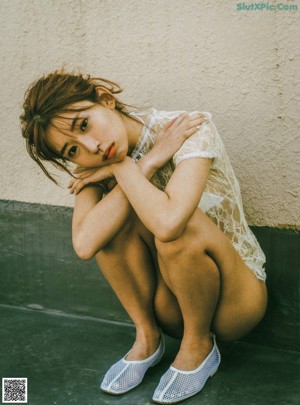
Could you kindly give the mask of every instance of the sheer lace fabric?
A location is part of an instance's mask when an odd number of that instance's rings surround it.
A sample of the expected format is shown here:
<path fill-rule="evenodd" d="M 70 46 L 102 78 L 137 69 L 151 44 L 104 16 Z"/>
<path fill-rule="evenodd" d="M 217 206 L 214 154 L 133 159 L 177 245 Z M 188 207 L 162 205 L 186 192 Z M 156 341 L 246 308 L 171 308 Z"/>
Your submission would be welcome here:
<path fill-rule="evenodd" d="M 183 160 L 196 157 L 207 158 L 212 158 L 212 164 L 204 191 L 198 206 L 212 219 L 230 240 L 242 259 L 260 280 L 266 280 L 266 275 L 263 267 L 266 260 L 263 252 L 255 236 L 247 224 L 244 213 L 240 188 L 221 139 L 213 122 L 211 114 L 203 111 L 208 121 L 201 126 L 198 132 L 186 140 L 170 161 L 155 173 L 151 181 L 158 189 L 164 190 L 177 165 Z M 179 115 L 183 111 L 158 111 L 153 108 L 145 111 L 130 113 L 145 124 L 136 147 L 132 153 L 131 158 L 138 159 L 143 156 L 153 147 L 156 135 L 163 126 L 170 120 Z"/>

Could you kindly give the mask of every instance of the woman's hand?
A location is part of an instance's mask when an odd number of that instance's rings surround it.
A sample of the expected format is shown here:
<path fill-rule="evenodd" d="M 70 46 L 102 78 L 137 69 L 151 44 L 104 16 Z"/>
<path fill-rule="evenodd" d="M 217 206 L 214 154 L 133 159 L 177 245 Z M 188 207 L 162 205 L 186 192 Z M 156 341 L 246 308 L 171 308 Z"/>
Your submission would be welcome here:
<path fill-rule="evenodd" d="M 157 135 L 153 148 L 150 151 L 146 156 L 148 161 L 153 170 L 157 170 L 169 161 L 181 146 L 183 142 L 198 131 L 201 124 L 206 121 L 204 114 L 200 114 L 195 112 L 196 113 L 183 113 L 166 124 Z M 99 168 L 86 168 L 78 167 L 74 172 L 76 177 L 71 180 L 68 187 L 71 194 L 78 194 L 86 185 L 100 183 L 103 187 L 104 192 L 109 192 L 117 184 L 114 178 L 114 165 L 107 165 Z"/>
<path fill-rule="evenodd" d="M 116 184 L 116 183 L 111 165 L 107 165 L 99 168 L 88 168 L 78 167 L 74 170 L 74 174 L 76 177 L 71 180 L 68 186 L 71 194 L 78 194 L 85 186 L 98 183 L 103 187 L 103 191 L 106 192 L 110 191 Z"/>
<path fill-rule="evenodd" d="M 207 121 L 204 114 L 196 113 L 190 113 L 186 112 L 181 114 L 166 124 L 157 135 L 155 141 L 154 145 L 147 155 L 149 160 L 151 156 L 151 164 L 157 169 L 161 167 L 168 162 L 179 149 L 184 141 L 194 134 L 200 129 L 200 125 Z"/>

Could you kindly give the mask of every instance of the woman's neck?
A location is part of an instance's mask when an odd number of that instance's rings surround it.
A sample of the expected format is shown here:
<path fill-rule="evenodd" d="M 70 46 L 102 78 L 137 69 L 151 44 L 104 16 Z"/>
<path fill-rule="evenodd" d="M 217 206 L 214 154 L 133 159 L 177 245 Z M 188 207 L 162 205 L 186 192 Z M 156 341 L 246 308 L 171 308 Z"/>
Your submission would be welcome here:
<path fill-rule="evenodd" d="M 128 140 L 128 151 L 130 155 L 132 151 L 133 151 L 139 139 L 142 130 L 144 125 L 140 122 L 124 114 L 122 114 L 122 118 L 127 132 Z"/>

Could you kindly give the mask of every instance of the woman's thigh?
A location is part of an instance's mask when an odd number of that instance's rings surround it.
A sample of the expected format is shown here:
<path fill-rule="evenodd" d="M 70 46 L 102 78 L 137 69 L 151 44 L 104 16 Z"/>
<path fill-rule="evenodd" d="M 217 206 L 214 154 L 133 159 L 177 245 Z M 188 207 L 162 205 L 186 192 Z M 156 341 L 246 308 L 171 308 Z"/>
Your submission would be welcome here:
<path fill-rule="evenodd" d="M 186 255 L 192 254 L 194 258 L 198 258 L 195 250 L 199 250 L 199 258 L 203 256 L 203 251 L 214 260 L 218 268 L 220 277 L 220 294 L 213 320 L 212 329 L 220 339 L 227 340 L 233 340 L 241 337 L 248 333 L 262 318 L 265 312 L 267 303 L 267 296 L 265 283 L 257 278 L 254 274 L 242 260 L 230 241 L 211 219 L 199 209 L 197 209 L 180 238 L 170 243 L 168 241 L 167 251 Z M 165 290 L 166 301 L 171 301 L 170 294 L 165 284 L 160 289 L 160 294 L 162 298 Z M 201 271 L 201 264 L 195 260 L 195 267 L 199 266 L 199 271 Z M 161 243 L 156 245 L 161 247 Z"/>
<path fill-rule="evenodd" d="M 261 320 L 265 313 L 267 305 L 267 292 L 265 282 L 258 279 L 252 271 L 242 262 L 238 267 L 240 274 L 235 280 L 231 281 L 229 277 L 221 281 L 221 285 L 219 301 L 213 319 L 212 329 L 217 335 L 219 339 L 227 341 L 238 339 L 244 336 L 252 330 Z"/>
<path fill-rule="evenodd" d="M 220 294 L 218 303 L 214 317 L 212 328 L 219 338 L 225 340 L 232 340 L 237 339 L 245 335 L 253 329 L 260 321 L 265 313 L 267 305 L 267 292 L 265 283 L 257 278 L 252 270 L 243 261 L 231 242 L 212 220 L 199 210 L 197 210 L 195 219 L 202 222 L 204 227 L 203 231 L 207 233 L 208 237 L 207 246 L 207 252 L 215 261 L 218 267 L 220 275 Z"/>

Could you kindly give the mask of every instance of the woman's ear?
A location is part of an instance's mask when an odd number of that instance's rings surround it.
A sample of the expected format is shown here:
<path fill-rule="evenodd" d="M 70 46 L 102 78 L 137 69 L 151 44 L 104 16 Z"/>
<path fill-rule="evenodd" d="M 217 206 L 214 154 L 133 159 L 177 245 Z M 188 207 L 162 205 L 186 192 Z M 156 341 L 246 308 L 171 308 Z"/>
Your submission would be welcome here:
<path fill-rule="evenodd" d="M 101 104 L 111 109 L 115 109 L 116 101 L 114 97 L 111 92 L 107 89 L 103 87 L 97 87 L 97 92 L 99 99 L 100 104 Z"/>

